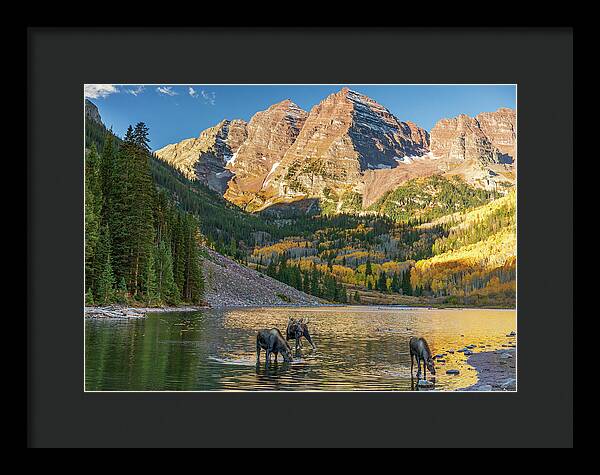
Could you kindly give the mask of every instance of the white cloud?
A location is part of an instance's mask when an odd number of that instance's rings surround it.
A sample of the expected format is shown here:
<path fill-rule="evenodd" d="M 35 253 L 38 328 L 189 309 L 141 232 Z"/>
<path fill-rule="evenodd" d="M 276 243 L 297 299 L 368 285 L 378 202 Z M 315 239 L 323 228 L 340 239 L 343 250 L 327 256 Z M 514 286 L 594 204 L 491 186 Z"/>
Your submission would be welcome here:
<path fill-rule="evenodd" d="M 142 93 L 145 89 L 145 87 L 141 85 L 133 88 L 125 89 L 125 92 L 132 95 L 137 96 Z"/>
<path fill-rule="evenodd" d="M 205 104 L 215 105 L 216 101 L 216 95 L 214 92 L 210 92 L 203 90 L 199 92 L 192 87 L 188 87 L 188 93 L 192 98 L 196 99 L 201 98 Z"/>
<path fill-rule="evenodd" d="M 216 94 L 213 92 L 208 92 L 204 90 L 201 90 L 201 95 L 205 102 L 211 105 L 215 105 L 216 99 Z"/>
<path fill-rule="evenodd" d="M 171 86 L 160 86 L 162 87 L 157 87 L 156 89 L 158 93 L 170 96 L 174 96 L 178 94 Z"/>
<path fill-rule="evenodd" d="M 106 97 L 111 94 L 120 92 L 119 90 L 115 85 L 111 84 L 84 84 L 84 96 L 91 99 L 102 98 Z"/>

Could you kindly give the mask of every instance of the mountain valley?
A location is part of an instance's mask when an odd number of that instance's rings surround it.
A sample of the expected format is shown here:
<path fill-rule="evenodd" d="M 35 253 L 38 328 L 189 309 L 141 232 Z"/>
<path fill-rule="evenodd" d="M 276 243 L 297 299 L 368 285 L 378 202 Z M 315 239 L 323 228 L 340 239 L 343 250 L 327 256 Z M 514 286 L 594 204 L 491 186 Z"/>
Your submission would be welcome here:
<path fill-rule="evenodd" d="M 148 156 L 148 166 L 155 186 L 176 208 L 198 220 L 200 246 L 209 248 L 203 272 L 214 274 L 218 255 L 228 256 L 240 265 L 283 283 L 305 295 L 324 302 L 421 305 L 490 306 L 513 307 L 516 290 L 516 113 L 509 109 L 439 120 L 430 131 L 395 117 L 387 108 L 359 93 L 345 87 L 305 112 L 289 98 L 253 115 L 248 121 L 228 117 L 192 138 L 156 150 Z M 86 144 L 101 152 L 109 132 L 103 127 L 97 107 L 86 101 Z"/>

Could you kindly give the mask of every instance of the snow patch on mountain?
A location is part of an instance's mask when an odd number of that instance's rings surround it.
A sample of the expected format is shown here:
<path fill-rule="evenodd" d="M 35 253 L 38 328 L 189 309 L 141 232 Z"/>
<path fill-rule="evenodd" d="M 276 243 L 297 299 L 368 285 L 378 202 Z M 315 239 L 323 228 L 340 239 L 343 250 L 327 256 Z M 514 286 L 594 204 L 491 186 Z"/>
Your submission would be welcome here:
<path fill-rule="evenodd" d="M 225 164 L 231 166 L 235 164 L 235 161 L 237 157 L 237 151 L 230 155 L 224 155 Z"/>

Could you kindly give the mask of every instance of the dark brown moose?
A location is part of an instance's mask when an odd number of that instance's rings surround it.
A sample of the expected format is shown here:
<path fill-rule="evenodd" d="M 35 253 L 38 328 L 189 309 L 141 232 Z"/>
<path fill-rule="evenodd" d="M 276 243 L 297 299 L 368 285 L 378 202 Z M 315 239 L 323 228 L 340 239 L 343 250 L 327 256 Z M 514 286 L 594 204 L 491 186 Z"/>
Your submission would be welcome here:
<path fill-rule="evenodd" d="M 423 362 L 424 378 L 426 381 L 426 372 L 427 368 L 433 376 L 436 374 L 431 351 L 427 342 L 423 337 L 411 337 L 409 341 L 409 347 L 411 359 L 411 376 L 412 378 L 414 359 L 416 358 L 418 368 L 417 375 L 417 379 L 421 379 L 421 361 Z"/>
<path fill-rule="evenodd" d="M 258 365 L 260 358 L 260 352 L 263 348 L 266 352 L 266 365 L 269 366 L 271 353 L 275 355 L 275 362 L 277 362 L 278 353 L 281 353 L 285 362 L 290 362 L 292 358 L 291 348 L 281 333 L 276 327 L 271 329 L 258 330 L 256 341 L 257 363 Z"/>
<path fill-rule="evenodd" d="M 289 317 L 288 322 L 286 333 L 286 340 L 295 340 L 295 349 L 297 352 L 301 345 L 300 339 L 303 337 L 309 342 L 313 349 L 316 348 L 313 342 L 310 334 L 308 329 L 308 325 L 309 321 L 302 318 L 298 320 Z"/>

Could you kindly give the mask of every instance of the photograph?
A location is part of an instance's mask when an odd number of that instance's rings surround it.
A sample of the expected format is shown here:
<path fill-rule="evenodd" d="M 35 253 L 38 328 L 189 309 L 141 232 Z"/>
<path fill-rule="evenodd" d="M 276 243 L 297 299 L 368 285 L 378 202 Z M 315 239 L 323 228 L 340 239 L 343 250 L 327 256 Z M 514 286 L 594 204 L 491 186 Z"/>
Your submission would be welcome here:
<path fill-rule="evenodd" d="M 517 169 L 518 127 L 517 84 L 84 84 L 80 94 L 85 146 L 80 155 L 84 168 L 84 285 L 82 293 L 84 392 L 454 392 L 517 393 L 517 267 Z"/>

